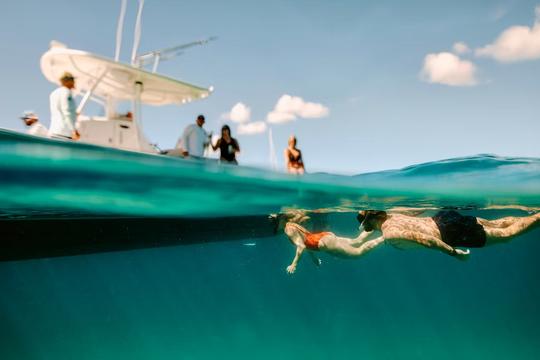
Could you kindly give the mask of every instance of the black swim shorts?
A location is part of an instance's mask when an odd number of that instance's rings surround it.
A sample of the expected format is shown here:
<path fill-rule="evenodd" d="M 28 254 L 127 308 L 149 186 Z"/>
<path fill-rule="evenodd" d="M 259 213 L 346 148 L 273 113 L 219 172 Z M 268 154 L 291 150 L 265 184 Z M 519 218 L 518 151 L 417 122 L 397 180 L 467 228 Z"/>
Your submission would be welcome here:
<path fill-rule="evenodd" d="M 476 217 L 470 216 L 464 216 L 455 211 L 452 210 L 448 211 L 439 211 L 436 215 L 432 217 L 438 227 L 444 242 L 453 247 L 483 247 L 486 243 L 486 234 L 482 225 L 478 224 Z"/>

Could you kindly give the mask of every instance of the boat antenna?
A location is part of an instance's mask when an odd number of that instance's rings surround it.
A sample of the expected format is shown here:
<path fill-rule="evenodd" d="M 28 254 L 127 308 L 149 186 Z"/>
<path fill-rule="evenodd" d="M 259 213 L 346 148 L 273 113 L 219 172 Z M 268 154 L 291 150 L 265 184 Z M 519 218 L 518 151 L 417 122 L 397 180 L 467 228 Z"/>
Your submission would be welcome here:
<path fill-rule="evenodd" d="M 205 45 L 206 44 L 217 39 L 216 35 L 212 37 L 175 46 L 152 51 L 142 54 L 136 58 L 135 62 L 139 67 L 143 67 L 152 63 L 152 72 L 156 72 L 160 61 L 164 60 L 168 60 L 173 58 L 182 54 L 184 49 L 185 50 L 192 47 Z"/>
<path fill-rule="evenodd" d="M 126 11 L 127 1 L 128 0 L 122 0 L 121 5 L 120 16 L 119 14 L 117 29 L 116 36 L 115 61 L 119 61 L 121 49 L 122 39 L 124 20 Z"/>
<path fill-rule="evenodd" d="M 270 126 L 268 129 L 269 150 L 270 163 L 273 170 L 277 172 L 277 159 L 273 137 L 272 129 Z"/>
<path fill-rule="evenodd" d="M 134 33 L 134 42 L 132 52 L 131 60 L 131 64 L 135 66 L 136 65 L 138 47 L 139 47 L 141 35 L 141 21 L 143 8 L 144 4 L 144 0 L 139 0 L 139 5 L 137 13 L 135 28 Z"/>

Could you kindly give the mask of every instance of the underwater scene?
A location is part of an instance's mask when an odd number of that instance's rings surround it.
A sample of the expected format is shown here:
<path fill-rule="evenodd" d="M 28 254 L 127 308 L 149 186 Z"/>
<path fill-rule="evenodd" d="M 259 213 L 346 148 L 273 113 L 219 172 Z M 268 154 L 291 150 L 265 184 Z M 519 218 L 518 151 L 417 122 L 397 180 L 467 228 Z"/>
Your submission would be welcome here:
<path fill-rule="evenodd" d="M 540 159 L 480 155 L 415 165 L 403 169 L 351 176 L 318 173 L 299 177 L 254 168 L 226 166 L 213 162 L 197 162 L 44 139 L 0 130 L 0 359 L 351 359 L 540 359 L 540 296 L 539 279 L 540 228 L 537 221 L 513 239 L 492 246 L 472 247 L 466 261 L 429 248 L 404 249 L 386 242 L 361 257 L 345 259 L 319 250 L 320 265 L 304 254 L 293 274 L 286 271 L 295 256 L 295 248 L 283 228 L 288 221 L 296 221 L 311 233 L 332 233 L 343 238 L 355 238 L 360 234 L 358 211 L 373 209 L 415 218 L 435 217 L 442 209 L 490 221 L 507 218 L 533 218 L 540 210 Z"/>

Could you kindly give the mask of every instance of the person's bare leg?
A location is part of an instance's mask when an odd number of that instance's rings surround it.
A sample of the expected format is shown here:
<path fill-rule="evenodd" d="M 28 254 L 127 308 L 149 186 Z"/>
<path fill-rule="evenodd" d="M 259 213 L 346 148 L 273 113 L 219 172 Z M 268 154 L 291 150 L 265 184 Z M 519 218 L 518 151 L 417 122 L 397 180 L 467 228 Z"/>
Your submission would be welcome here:
<path fill-rule="evenodd" d="M 539 213 L 525 217 L 509 217 L 491 221 L 478 218 L 478 222 L 483 225 L 487 238 L 487 245 L 491 245 L 509 241 L 515 237 L 533 229 L 539 225 L 540 225 L 540 213 Z M 505 224 L 504 228 L 501 224 Z"/>
<path fill-rule="evenodd" d="M 485 227 L 494 228 L 504 228 L 509 226 L 515 223 L 519 218 L 520 217 L 516 217 L 510 216 L 511 217 L 506 217 L 498 219 L 493 220 L 489 220 L 481 218 L 477 218 L 478 223 Z"/>

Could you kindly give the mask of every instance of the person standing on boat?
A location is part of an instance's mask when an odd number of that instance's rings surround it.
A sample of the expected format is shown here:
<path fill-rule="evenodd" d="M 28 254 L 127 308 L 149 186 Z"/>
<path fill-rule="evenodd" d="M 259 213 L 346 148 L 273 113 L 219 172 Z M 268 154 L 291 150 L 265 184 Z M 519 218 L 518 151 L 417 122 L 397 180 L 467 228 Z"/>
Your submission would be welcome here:
<path fill-rule="evenodd" d="M 25 111 L 21 118 L 27 127 L 27 133 L 31 135 L 37 136 L 48 137 L 48 129 L 43 125 L 39 121 L 37 114 L 31 111 Z"/>
<path fill-rule="evenodd" d="M 284 153 L 288 173 L 295 174 L 301 175 L 304 174 L 305 170 L 301 151 L 296 147 L 297 143 L 297 139 L 294 135 L 290 135 L 288 142 L 288 146 Z"/>
<path fill-rule="evenodd" d="M 212 149 L 215 151 L 220 148 L 220 161 L 224 163 L 234 164 L 237 165 L 236 155 L 240 150 L 240 148 L 237 140 L 231 137 L 231 133 L 229 125 L 224 125 L 221 130 L 221 138 L 217 140 L 216 146 L 212 145 Z"/>
<path fill-rule="evenodd" d="M 211 134 L 208 134 L 203 128 L 205 121 L 204 115 L 197 115 L 196 123 L 188 125 L 185 129 L 181 137 L 178 141 L 176 147 L 182 149 L 182 155 L 185 157 L 189 156 L 202 158 L 204 154 L 205 147 L 210 144 L 210 140 Z"/>
<path fill-rule="evenodd" d="M 49 131 L 49 135 L 52 137 L 66 139 L 78 140 L 80 135 L 76 128 L 77 115 L 76 110 L 76 105 L 74 99 L 74 95 L 72 91 L 75 87 L 75 78 L 71 73 L 65 72 L 60 79 L 61 86 L 52 92 L 50 95 L 51 124 Z"/>

